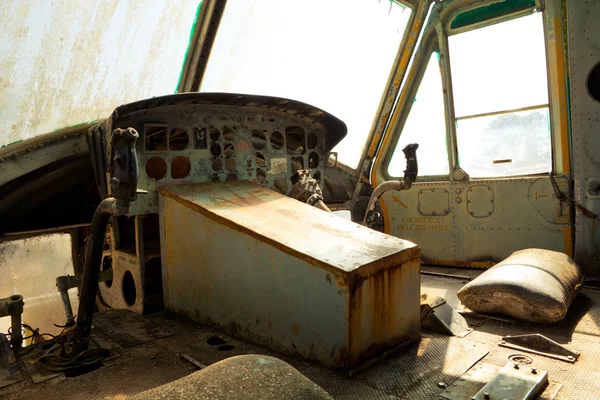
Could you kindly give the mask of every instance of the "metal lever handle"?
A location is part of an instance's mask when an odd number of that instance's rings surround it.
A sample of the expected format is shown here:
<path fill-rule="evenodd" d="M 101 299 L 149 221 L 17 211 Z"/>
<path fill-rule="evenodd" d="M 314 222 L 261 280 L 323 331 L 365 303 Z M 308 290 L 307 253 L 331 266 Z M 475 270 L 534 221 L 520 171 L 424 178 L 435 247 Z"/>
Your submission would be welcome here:
<path fill-rule="evenodd" d="M 415 182 L 418 174 L 418 165 L 416 152 L 419 146 L 417 143 L 412 143 L 404 147 L 403 152 L 407 161 L 406 162 L 406 169 L 404 172 L 404 178 L 405 182 L 409 181 L 413 184 Z"/>

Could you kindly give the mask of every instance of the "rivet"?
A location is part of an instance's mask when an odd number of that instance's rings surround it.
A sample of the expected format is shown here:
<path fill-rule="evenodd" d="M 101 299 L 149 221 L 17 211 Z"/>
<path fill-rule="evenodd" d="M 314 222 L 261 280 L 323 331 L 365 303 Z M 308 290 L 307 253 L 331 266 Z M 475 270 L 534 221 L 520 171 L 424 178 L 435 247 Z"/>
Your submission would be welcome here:
<path fill-rule="evenodd" d="M 484 392 L 483 395 L 484 395 L 484 399 L 490 399 L 490 394 L 488 392 Z"/>

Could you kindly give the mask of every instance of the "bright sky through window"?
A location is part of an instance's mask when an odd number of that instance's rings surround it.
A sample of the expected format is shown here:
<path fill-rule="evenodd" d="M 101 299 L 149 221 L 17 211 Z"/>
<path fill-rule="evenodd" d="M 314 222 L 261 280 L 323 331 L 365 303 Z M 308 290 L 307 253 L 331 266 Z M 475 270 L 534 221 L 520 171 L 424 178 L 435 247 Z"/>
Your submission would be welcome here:
<path fill-rule="evenodd" d="M 411 13 L 410 9 L 390 1 L 368 0 L 353 0 L 341 2 L 337 0 L 261 0 L 228 0 L 226 7 L 202 83 L 201 92 L 226 92 L 277 96 L 301 101 L 323 109 L 344 121 L 348 127 L 348 136 L 333 150 L 339 152 L 338 161 L 353 168 L 357 168 L 361 156 L 396 55 Z"/>

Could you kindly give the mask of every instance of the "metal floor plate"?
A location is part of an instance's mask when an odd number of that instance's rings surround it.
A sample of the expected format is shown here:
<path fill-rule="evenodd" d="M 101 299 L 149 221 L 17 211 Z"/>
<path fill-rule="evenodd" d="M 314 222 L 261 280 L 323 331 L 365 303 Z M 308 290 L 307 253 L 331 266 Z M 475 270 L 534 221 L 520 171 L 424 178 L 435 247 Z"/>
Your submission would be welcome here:
<path fill-rule="evenodd" d="M 150 315 L 143 318 L 125 311 L 116 311 L 107 323 L 104 316 L 94 319 L 97 340 L 101 332 L 108 332 L 101 338 L 120 353 L 121 357 L 95 371 L 73 378 L 56 378 L 34 385 L 29 378 L 0 390 L 0 399 L 29 399 L 121 398 L 167 383 L 196 371 L 198 367 L 182 356 L 187 355 L 202 364 L 209 365 L 225 358 L 242 354 L 264 354 L 278 357 L 289 363 L 337 399 L 426 399 L 436 399 L 445 390 L 437 385 L 440 381 L 450 385 L 479 361 L 499 367 L 506 365 L 507 356 L 515 352 L 497 345 L 501 336 L 539 332 L 568 347 L 581 351 L 581 356 L 575 364 L 532 355 L 537 368 L 548 371 L 550 382 L 563 385 L 555 399 L 600 399 L 600 371 L 597 366 L 600 355 L 600 323 L 596 316 L 600 310 L 600 301 L 595 301 L 596 293 L 591 293 L 592 305 L 584 315 L 570 320 L 563 326 L 551 326 L 468 319 L 476 329 L 463 339 L 425 333 L 420 343 L 402 349 L 388 359 L 351 378 L 344 374 L 326 369 L 314 364 L 279 355 L 261 347 L 236 340 L 214 329 L 184 319 L 161 314 Z M 150 328 L 138 335 L 137 344 L 133 341 L 124 341 L 116 332 L 127 331 L 129 322 L 134 327 L 143 325 Z M 585 334 L 579 329 L 582 321 L 598 324 L 596 330 L 590 328 Z M 426 291 L 429 277 L 423 276 L 422 285 Z"/>

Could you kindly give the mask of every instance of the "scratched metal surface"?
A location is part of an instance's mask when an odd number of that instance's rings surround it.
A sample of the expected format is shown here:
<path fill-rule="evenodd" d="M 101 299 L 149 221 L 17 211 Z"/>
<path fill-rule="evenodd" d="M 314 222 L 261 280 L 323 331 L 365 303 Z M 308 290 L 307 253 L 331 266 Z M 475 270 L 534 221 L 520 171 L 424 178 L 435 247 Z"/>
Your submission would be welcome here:
<path fill-rule="evenodd" d="M 385 235 L 347 220 L 306 205 L 261 186 L 245 181 L 236 181 L 217 184 L 213 183 L 175 186 L 160 189 L 163 194 L 227 224 L 261 239 L 310 257 L 314 261 L 335 267 L 339 272 L 349 272 L 387 257 L 386 265 L 397 264 L 414 259 L 419 251 L 415 244 L 408 241 Z"/>
<path fill-rule="evenodd" d="M 344 219 L 328 214 L 250 182 L 215 183 L 161 189 L 165 195 L 160 215 L 163 232 L 163 280 L 166 310 L 181 313 L 196 321 L 217 324 L 234 335 L 283 353 L 290 353 L 331 366 L 352 368 L 394 346 L 416 340 L 419 335 L 419 264 L 418 247 L 362 227 Z M 293 225 L 294 235 L 288 233 Z"/>

